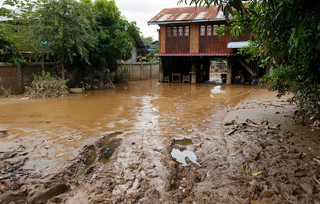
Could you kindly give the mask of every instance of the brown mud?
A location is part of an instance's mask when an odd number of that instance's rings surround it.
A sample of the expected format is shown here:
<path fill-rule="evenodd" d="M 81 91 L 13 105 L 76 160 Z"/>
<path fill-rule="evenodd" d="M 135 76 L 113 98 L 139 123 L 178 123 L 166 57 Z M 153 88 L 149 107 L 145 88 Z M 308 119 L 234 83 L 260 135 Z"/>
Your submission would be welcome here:
<path fill-rule="evenodd" d="M 145 81 L 116 86 L 116 90 L 94 91 L 64 99 L 30 100 L 13 99 L 0 101 L 0 127 L 8 131 L 0 136 L 0 203 L 186 203 L 320 203 L 320 164 L 317 159 L 320 155 L 320 129 L 292 125 L 290 118 L 296 109 L 284 99 L 278 99 L 264 88 L 245 86 L 228 86 L 177 84 L 159 84 L 154 81 Z"/>

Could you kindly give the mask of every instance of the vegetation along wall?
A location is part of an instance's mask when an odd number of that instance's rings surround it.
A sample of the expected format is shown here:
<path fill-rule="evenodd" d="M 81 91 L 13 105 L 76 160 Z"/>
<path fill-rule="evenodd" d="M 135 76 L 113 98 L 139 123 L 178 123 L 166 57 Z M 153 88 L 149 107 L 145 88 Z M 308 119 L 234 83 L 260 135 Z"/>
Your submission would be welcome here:
<path fill-rule="evenodd" d="M 1 86 L 7 89 L 11 89 L 16 94 L 20 94 L 24 93 L 24 87 L 30 85 L 33 80 L 33 74 L 39 74 L 43 69 L 40 63 L 29 63 L 25 64 L 11 63 L 0 63 L 0 86 Z M 129 81 L 145 80 L 158 78 L 159 74 L 159 63 L 132 63 L 126 64 L 121 65 L 119 70 L 122 70 L 126 69 L 129 74 Z M 55 70 L 55 65 L 57 64 L 51 63 L 45 63 L 45 71 Z"/>

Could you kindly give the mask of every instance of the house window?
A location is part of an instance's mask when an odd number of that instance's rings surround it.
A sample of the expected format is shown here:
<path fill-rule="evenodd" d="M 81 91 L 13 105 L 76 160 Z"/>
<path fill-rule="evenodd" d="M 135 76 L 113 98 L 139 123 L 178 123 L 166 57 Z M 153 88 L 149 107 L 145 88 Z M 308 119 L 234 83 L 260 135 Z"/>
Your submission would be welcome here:
<path fill-rule="evenodd" d="M 213 35 L 219 35 L 216 33 L 216 29 L 218 25 L 214 25 Z"/>
<path fill-rule="evenodd" d="M 189 32 L 191 32 L 189 30 L 189 26 L 185 26 L 185 35 L 186 37 L 189 36 Z"/>
<path fill-rule="evenodd" d="M 200 36 L 205 36 L 205 26 L 203 24 L 200 28 Z"/>
<path fill-rule="evenodd" d="M 173 27 L 173 37 L 177 37 L 177 27 Z"/>
<path fill-rule="evenodd" d="M 178 36 L 181 37 L 183 36 L 183 27 L 181 25 L 178 29 Z"/>
<path fill-rule="evenodd" d="M 212 25 L 208 25 L 207 28 L 207 36 L 211 36 L 212 34 Z"/>
<path fill-rule="evenodd" d="M 167 37 L 171 37 L 171 27 L 167 27 Z"/>

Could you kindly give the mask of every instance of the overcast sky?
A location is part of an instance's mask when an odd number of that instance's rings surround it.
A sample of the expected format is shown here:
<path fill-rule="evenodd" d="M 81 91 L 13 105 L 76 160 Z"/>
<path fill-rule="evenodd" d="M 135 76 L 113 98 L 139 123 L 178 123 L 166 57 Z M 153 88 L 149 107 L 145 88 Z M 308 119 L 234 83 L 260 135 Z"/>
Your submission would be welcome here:
<path fill-rule="evenodd" d="M 154 40 L 158 40 L 158 32 L 157 34 L 158 25 L 153 25 L 147 26 L 147 22 L 156 15 L 164 8 L 183 7 L 188 6 L 185 4 L 181 4 L 177 5 L 178 0 L 115 0 L 116 3 L 123 16 L 125 16 L 128 21 L 136 21 L 139 28 L 143 36 L 148 37 L 148 36 L 152 36 Z"/>

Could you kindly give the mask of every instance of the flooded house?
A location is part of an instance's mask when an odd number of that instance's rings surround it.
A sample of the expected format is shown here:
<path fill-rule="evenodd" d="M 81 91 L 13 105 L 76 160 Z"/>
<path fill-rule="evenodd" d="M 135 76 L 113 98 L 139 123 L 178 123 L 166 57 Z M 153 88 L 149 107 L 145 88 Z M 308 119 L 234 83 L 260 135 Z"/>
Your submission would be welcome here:
<path fill-rule="evenodd" d="M 244 46 L 248 45 L 249 35 L 237 38 L 229 34 L 221 36 L 218 35 L 216 31 L 217 26 L 228 26 L 228 23 L 222 11 L 218 11 L 218 7 L 213 6 L 209 7 L 191 7 L 169 8 L 164 9 L 148 22 L 149 25 L 159 25 L 159 52 L 157 55 L 161 60 L 159 78 L 159 82 L 180 82 L 199 83 L 206 82 L 231 84 L 232 83 L 251 83 L 251 77 L 253 73 L 256 73 L 257 67 L 255 63 L 247 64 L 244 59 L 244 57 L 237 54 L 237 49 Z"/>

